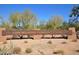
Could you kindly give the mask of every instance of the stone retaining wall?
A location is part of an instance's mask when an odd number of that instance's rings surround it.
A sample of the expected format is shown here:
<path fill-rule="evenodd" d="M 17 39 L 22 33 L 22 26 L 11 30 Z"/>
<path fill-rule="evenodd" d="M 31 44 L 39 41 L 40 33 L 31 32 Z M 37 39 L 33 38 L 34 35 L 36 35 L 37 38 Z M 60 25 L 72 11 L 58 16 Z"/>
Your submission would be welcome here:
<path fill-rule="evenodd" d="M 71 41 L 76 41 L 77 39 L 76 32 L 74 27 L 68 29 L 72 31 L 72 34 L 70 35 L 68 35 L 68 40 Z M 7 40 L 7 38 L 12 38 L 14 36 L 10 35 L 7 35 L 3 36 L 2 33 L 3 30 L 5 30 L 5 28 L 0 28 L 0 42 L 3 42 Z M 39 34 L 31 36 L 35 39 L 42 39 L 40 38 L 44 35 L 37 35 Z M 50 35 L 51 35 L 51 34 L 50 33 Z"/>

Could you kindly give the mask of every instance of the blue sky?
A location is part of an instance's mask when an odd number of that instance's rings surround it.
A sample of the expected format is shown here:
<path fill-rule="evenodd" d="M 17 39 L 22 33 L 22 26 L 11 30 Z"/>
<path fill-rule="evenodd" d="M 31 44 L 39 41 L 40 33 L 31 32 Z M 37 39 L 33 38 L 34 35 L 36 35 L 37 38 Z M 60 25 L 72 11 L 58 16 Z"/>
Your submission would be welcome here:
<path fill-rule="evenodd" d="M 24 10 L 29 9 L 34 13 L 36 14 L 39 20 L 41 20 L 45 21 L 50 20 L 48 19 L 52 16 L 59 15 L 57 16 L 62 16 L 66 22 L 67 20 L 68 22 L 70 11 L 71 13 L 71 10 L 74 5 L 70 4 L 59 4 L 61 5 L 57 4 L 2 4 L 4 5 L 0 5 L 0 17 L 1 15 L 4 19 L 4 21 L 7 21 L 9 19 L 9 15 L 12 13 L 17 12 L 24 12 Z"/>

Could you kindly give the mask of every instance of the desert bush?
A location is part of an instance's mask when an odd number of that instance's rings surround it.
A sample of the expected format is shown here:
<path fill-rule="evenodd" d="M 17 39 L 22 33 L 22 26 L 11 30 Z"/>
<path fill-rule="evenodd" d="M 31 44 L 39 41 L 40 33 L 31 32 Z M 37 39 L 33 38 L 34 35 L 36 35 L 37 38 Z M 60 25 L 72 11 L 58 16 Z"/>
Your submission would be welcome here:
<path fill-rule="evenodd" d="M 25 52 L 27 53 L 31 53 L 32 51 L 32 49 L 30 48 L 26 48 Z"/>
<path fill-rule="evenodd" d="M 64 52 L 63 50 L 58 50 L 52 53 L 55 54 L 62 54 L 63 56 Z"/>
<path fill-rule="evenodd" d="M 1 47 L 0 50 L 1 52 Z"/>
<path fill-rule="evenodd" d="M 20 47 L 16 47 L 13 49 L 13 53 L 16 54 L 20 54 L 21 50 L 21 48 Z"/>
<path fill-rule="evenodd" d="M 52 44 L 52 41 L 49 41 L 46 43 L 51 44 Z"/>
<path fill-rule="evenodd" d="M 72 42 L 77 42 L 77 40 L 72 40 Z"/>
<path fill-rule="evenodd" d="M 10 40 L 12 38 L 7 38 L 7 40 Z"/>
<path fill-rule="evenodd" d="M 39 50 L 38 51 L 41 55 L 45 55 L 43 54 L 45 53 Z"/>
<path fill-rule="evenodd" d="M 76 52 L 79 52 L 79 50 L 76 50 Z"/>
<path fill-rule="evenodd" d="M 28 41 L 24 41 L 24 43 L 28 43 Z"/>
<path fill-rule="evenodd" d="M 66 44 L 68 42 L 61 42 L 62 44 Z"/>
<path fill-rule="evenodd" d="M 4 43 L 3 41 L 3 44 L 7 44 L 6 40 Z"/>
<path fill-rule="evenodd" d="M 55 51 L 54 53 L 53 51 L 53 54 L 57 54 L 59 53 Z"/>

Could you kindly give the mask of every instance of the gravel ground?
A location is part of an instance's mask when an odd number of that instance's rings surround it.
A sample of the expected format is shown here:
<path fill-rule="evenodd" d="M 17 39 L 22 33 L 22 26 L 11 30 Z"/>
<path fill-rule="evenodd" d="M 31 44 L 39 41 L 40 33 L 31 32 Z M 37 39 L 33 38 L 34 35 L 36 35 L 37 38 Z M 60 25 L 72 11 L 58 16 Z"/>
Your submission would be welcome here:
<path fill-rule="evenodd" d="M 6 44 L 0 43 L 0 47 L 3 47 L 5 44 L 8 48 L 9 47 L 12 45 L 15 47 L 17 47 L 21 48 L 21 50 L 20 54 L 23 55 L 52 55 L 56 54 L 61 55 L 78 55 L 79 53 L 79 40 L 76 42 L 69 42 L 68 40 L 64 39 L 38 39 L 34 40 L 30 39 L 18 39 L 14 40 L 7 40 L 7 43 Z M 26 52 L 26 48 L 27 50 L 28 48 L 32 51 L 29 53 Z"/>

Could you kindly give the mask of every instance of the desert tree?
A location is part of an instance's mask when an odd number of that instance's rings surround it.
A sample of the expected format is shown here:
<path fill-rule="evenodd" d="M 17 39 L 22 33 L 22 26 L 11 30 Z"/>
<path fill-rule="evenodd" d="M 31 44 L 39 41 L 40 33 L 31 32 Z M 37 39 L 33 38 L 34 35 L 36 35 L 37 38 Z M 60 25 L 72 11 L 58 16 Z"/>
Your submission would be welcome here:
<path fill-rule="evenodd" d="M 0 16 L 0 23 L 1 21 L 0 27 L 5 28 L 11 29 L 10 28 L 10 23 L 9 22 L 4 20 L 3 17 Z"/>
<path fill-rule="evenodd" d="M 71 13 L 69 17 L 70 17 L 69 22 L 70 27 L 74 27 L 73 26 L 75 27 L 75 24 L 78 23 L 79 23 L 78 18 L 79 20 L 79 6 L 74 6 L 71 11 Z"/>
<path fill-rule="evenodd" d="M 37 19 L 36 15 L 29 10 L 25 10 L 25 12 L 23 14 L 22 23 L 24 27 L 29 29 L 32 28 L 32 29 L 35 28 L 35 27 L 37 23 Z"/>
<path fill-rule="evenodd" d="M 3 22 L 1 25 L 2 28 L 10 29 L 10 23 L 6 22 Z"/>
<path fill-rule="evenodd" d="M 17 13 L 14 13 L 10 15 L 10 19 L 9 20 L 12 26 L 12 28 L 17 28 L 18 24 L 20 24 L 19 20 L 20 22 L 20 14 L 16 12 Z"/>
<path fill-rule="evenodd" d="M 63 18 L 60 16 L 55 16 L 51 17 L 51 18 L 47 23 L 46 25 L 48 29 L 56 29 L 60 28 L 61 25 L 62 27 L 63 22 Z"/>
<path fill-rule="evenodd" d="M 3 17 L 0 16 L 0 28 L 3 22 Z"/>
<path fill-rule="evenodd" d="M 46 21 L 44 20 L 40 20 L 38 23 L 37 28 L 40 29 L 48 29 L 46 28 L 47 26 L 46 25 Z"/>
<path fill-rule="evenodd" d="M 68 29 L 69 27 L 69 23 L 65 21 L 64 21 L 61 27 L 59 28 L 64 29 Z"/>

